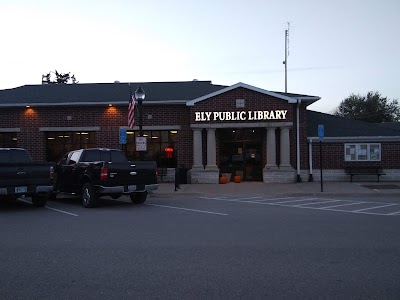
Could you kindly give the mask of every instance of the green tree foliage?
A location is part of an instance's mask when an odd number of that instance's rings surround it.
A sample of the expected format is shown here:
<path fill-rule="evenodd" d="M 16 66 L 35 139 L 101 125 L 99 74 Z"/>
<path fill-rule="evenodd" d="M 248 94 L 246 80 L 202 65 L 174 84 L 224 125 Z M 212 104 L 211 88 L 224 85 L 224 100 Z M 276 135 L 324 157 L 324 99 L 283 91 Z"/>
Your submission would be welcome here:
<path fill-rule="evenodd" d="M 53 73 L 53 71 L 50 71 L 49 73 L 42 75 L 42 83 L 47 84 L 65 84 L 70 83 L 74 84 L 78 83 L 78 82 L 73 74 L 71 77 L 70 72 L 66 73 L 59 73 L 56 69 Z"/>
<path fill-rule="evenodd" d="M 380 93 L 375 91 L 375 92 L 369 91 L 366 96 L 352 94 L 341 102 L 339 106 L 334 110 L 334 115 L 347 117 L 372 123 L 393 122 L 400 121 L 400 108 L 397 100 L 388 100 L 387 97 L 382 97 Z"/>

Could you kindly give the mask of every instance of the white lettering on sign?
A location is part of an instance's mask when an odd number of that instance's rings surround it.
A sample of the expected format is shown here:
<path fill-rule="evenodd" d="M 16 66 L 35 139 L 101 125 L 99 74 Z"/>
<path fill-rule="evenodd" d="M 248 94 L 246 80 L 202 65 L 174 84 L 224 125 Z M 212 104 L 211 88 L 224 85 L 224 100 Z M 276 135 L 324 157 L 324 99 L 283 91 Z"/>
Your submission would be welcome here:
<path fill-rule="evenodd" d="M 251 121 L 274 120 L 282 120 L 286 119 L 287 110 L 273 110 L 269 111 L 249 111 L 219 112 L 195 112 L 195 122 L 208 121 L 244 121 L 248 120 Z"/>

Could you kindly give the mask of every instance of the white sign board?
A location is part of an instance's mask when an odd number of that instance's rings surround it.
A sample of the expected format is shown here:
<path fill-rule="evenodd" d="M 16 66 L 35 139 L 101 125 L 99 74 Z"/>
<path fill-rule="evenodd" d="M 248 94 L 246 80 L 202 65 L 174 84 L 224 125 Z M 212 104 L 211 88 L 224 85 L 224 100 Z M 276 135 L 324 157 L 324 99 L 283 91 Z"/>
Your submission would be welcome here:
<path fill-rule="evenodd" d="M 146 137 L 136 137 L 136 151 L 147 151 L 147 141 Z"/>

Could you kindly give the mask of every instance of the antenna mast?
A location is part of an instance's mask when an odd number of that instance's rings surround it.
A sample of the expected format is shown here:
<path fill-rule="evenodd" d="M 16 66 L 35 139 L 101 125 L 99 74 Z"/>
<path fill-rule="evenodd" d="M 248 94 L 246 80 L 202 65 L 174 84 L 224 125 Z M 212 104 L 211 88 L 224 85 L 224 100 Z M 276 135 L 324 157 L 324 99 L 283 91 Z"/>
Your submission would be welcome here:
<path fill-rule="evenodd" d="M 285 30 L 285 61 L 284 59 L 283 63 L 285 66 L 285 93 L 287 93 L 287 58 L 289 55 L 289 30 L 290 24 L 288 21 L 288 29 Z"/>

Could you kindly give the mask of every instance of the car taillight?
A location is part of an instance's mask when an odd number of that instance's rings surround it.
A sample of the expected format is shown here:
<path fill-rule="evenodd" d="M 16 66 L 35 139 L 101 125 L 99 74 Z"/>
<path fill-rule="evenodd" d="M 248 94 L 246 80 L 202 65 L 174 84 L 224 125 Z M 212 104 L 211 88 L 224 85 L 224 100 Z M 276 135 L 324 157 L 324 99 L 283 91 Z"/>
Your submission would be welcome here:
<path fill-rule="evenodd" d="M 100 180 L 107 180 L 108 178 L 108 168 L 102 167 L 100 171 Z"/>
<path fill-rule="evenodd" d="M 54 169 L 52 165 L 50 168 L 50 178 L 53 179 L 54 177 Z"/>
<path fill-rule="evenodd" d="M 155 171 L 156 176 L 158 176 L 158 168 L 156 166 Z"/>

